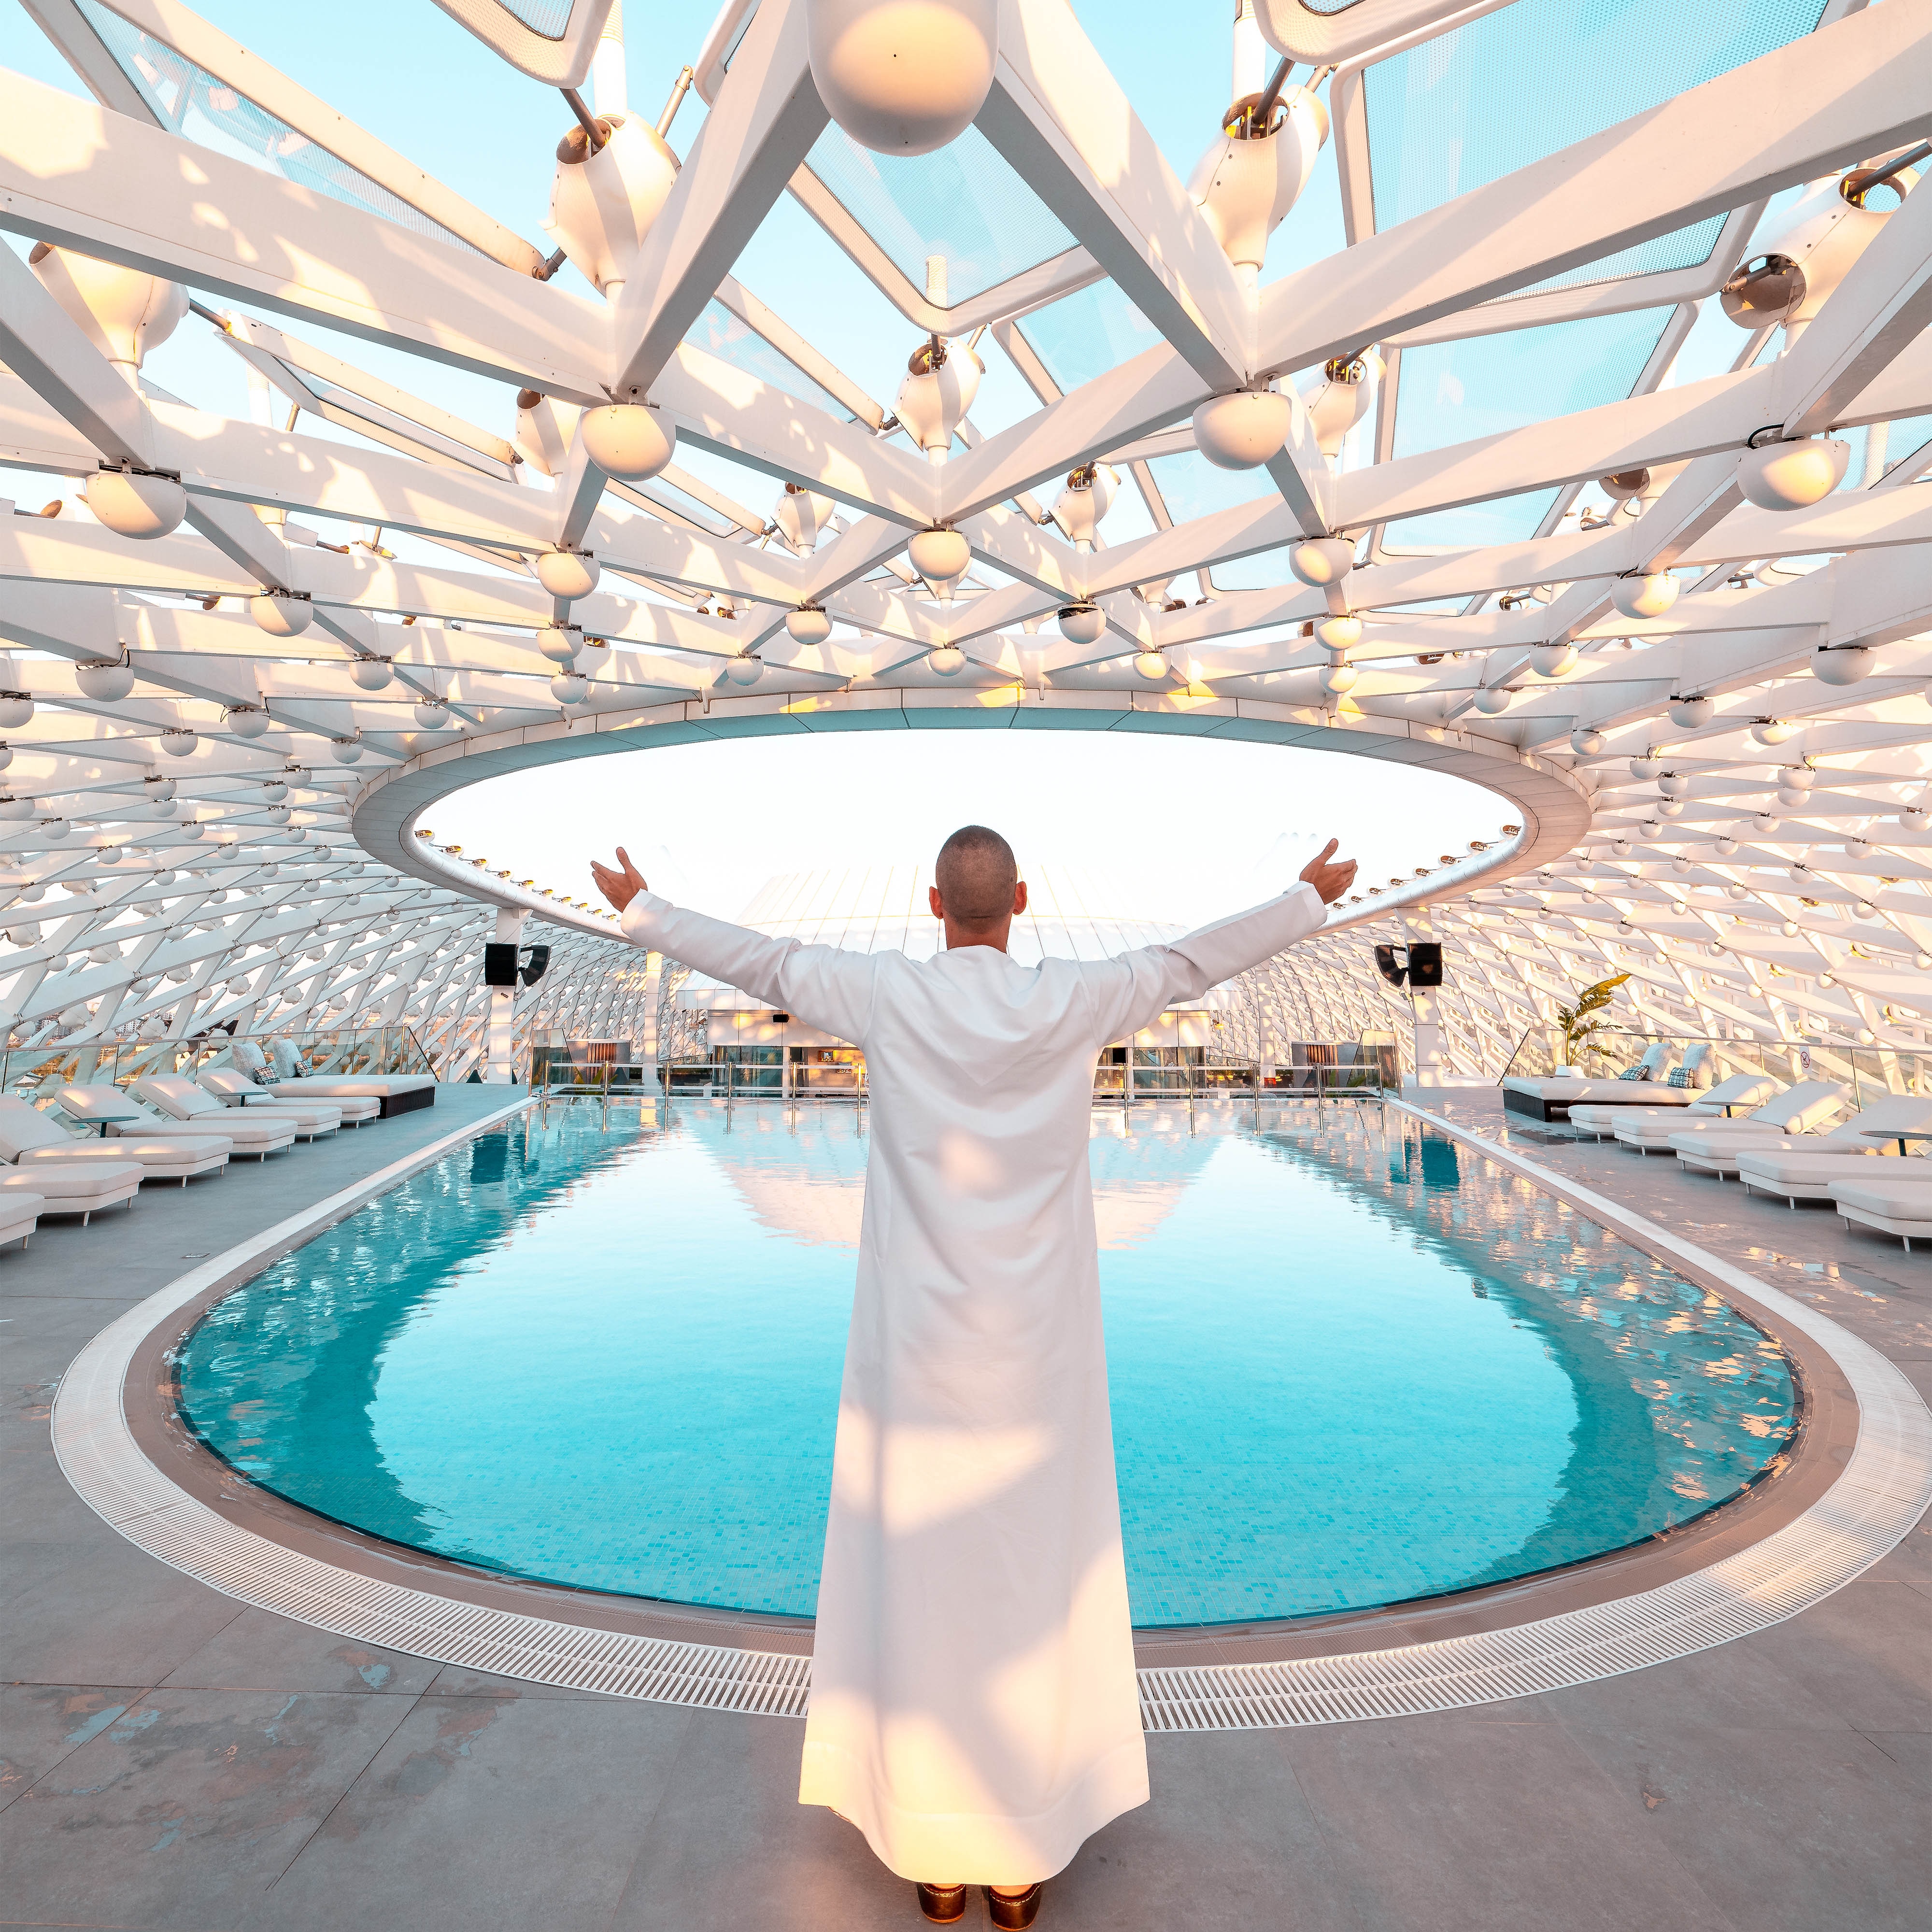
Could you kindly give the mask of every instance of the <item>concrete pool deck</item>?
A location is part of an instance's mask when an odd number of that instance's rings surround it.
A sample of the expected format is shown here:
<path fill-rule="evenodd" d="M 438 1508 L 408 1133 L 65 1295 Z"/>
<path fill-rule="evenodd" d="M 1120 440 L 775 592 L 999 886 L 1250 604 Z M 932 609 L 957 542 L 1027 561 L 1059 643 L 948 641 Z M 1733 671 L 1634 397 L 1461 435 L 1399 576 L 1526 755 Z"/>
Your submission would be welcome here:
<path fill-rule="evenodd" d="M 0 1925 L 139 1928 L 584 1928 L 918 1927 L 910 1895 L 836 1820 L 794 1803 L 798 1725 L 518 1684 L 359 1646 L 234 1602 L 146 1556 L 97 1519 L 69 1490 L 50 1453 L 46 1412 L 66 1364 L 106 1322 L 189 1266 L 504 1103 L 505 1089 L 445 1088 L 435 1108 L 181 1190 L 147 1189 L 132 1216 L 44 1226 L 27 1252 L 0 1255 L 0 1338 L 14 1395 L 0 1435 Z M 1917 1928 L 1932 1878 L 1932 1531 L 1923 1522 L 1897 1552 L 1815 1609 L 1757 1635 L 1630 1676 L 1459 1713 L 1300 1730 L 1149 1738 L 1155 1800 L 1100 1834 L 1049 1892 L 1041 1925 L 1402 1928 Z M 1932 1258 L 1652 1161 L 1505 1121 L 1493 1089 L 1442 1095 L 1443 1114 L 1653 1218 L 1840 1321 L 1932 1394 Z"/>

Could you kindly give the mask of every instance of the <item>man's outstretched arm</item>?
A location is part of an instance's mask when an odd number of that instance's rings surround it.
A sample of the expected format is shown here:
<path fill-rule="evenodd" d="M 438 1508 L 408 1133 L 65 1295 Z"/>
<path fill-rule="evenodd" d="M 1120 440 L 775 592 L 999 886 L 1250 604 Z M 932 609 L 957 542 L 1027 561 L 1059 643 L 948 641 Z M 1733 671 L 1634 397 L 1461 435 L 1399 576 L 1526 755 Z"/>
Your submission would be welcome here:
<path fill-rule="evenodd" d="M 620 847 L 615 868 L 592 862 L 591 870 L 597 887 L 620 916 L 625 938 L 783 1010 L 795 1011 L 804 1023 L 858 1044 L 868 1020 L 873 964 L 871 956 L 769 936 L 677 906 L 651 892 L 626 852 Z"/>
<path fill-rule="evenodd" d="M 1175 941 L 1129 953 L 1090 971 L 1098 1004 L 1103 1040 L 1116 1040 L 1149 1023 L 1175 998 L 1196 997 L 1321 929 L 1328 907 L 1348 890 L 1356 874 L 1355 862 L 1334 860 L 1338 842 L 1333 839 L 1304 869 L 1296 885 L 1278 898 L 1199 929 Z"/>

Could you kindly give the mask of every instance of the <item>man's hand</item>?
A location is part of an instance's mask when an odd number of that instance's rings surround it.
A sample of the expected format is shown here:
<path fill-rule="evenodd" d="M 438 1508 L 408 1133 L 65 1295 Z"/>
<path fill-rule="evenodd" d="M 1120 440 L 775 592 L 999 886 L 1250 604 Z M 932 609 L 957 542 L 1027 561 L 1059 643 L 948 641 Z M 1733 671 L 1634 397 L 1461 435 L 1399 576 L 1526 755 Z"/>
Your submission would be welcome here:
<path fill-rule="evenodd" d="M 1357 866 L 1354 860 L 1329 863 L 1339 842 L 1332 838 L 1322 852 L 1310 862 L 1300 874 L 1300 880 L 1312 885 L 1324 902 L 1332 904 L 1348 891 L 1355 877 Z"/>
<path fill-rule="evenodd" d="M 646 884 L 623 848 L 619 848 L 616 854 L 622 870 L 612 870 L 592 861 L 591 869 L 596 886 L 614 909 L 621 914 L 638 892 L 648 890 Z"/>

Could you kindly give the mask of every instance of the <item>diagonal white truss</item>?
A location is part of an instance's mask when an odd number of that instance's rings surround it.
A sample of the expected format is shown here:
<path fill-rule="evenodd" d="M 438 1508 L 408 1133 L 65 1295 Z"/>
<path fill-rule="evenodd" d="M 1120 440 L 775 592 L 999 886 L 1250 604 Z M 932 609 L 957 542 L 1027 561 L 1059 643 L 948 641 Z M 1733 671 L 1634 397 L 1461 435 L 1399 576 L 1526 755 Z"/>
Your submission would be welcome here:
<path fill-rule="evenodd" d="M 1932 636 L 1932 510 L 1915 487 L 1932 445 L 1884 449 L 1884 426 L 1932 414 L 1932 196 L 1907 190 L 1803 328 L 1742 335 L 1732 372 L 1666 387 L 1676 350 L 1781 192 L 1897 158 L 1932 128 L 1932 15 L 1832 1 L 1817 30 L 1535 164 L 1378 232 L 1365 216 L 1361 76 L 1394 52 L 1497 8 L 1366 0 L 1333 16 L 1264 0 L 1262 26 L 1297 57 L 1334 63 L 1352 245 L 1258 288 L 1239 272 L 1062 0 L 1001 0 L 995 77 L 974 134 L 1072 238 L 1052 259 L 957 302 L 916 287 L 807 161 L 830 124 L 810 69 L 806 0 L 734 0 L 696 64 L 710 112 L 608 299 L 564 287 L 536 247 L 171 0 L 30 0 L 98 104 L 0 71 L 0 228 L 183 285 L 255 387 L 255 419 L 224 417 L 128 379 L 14 250 L 0 247 L 0 467 L 76 481 L 118 467 L 179 478 L 188 507 L 172 534 L 135 542 L 91 520 L 76 495 L 0 517 L 0 682 L 34 700 L 2 781 L 29 812 L 0 824 L 0 1008 L 19 1046 L 190 1026 L 406 1021 L 474 1060 L 484 1003 L 476 961 L 494 907 L 534 912 L 557 951 L 548 979 L 520 1004 L 538 1023 L 638 1038 L 650 994 L 601 915 L 432 850 L 418 818 L 460 784 L 548 760 L 740 733 L 938 722 L 1182 731 L 1323 747 L 1463 772 L 1502 792 L 1524 832 L 1478 861 L 1445 854 L 1342 908 L 1328 937 L 1273 974 L 1280 1025 L 1350 1034 L 1397 1017 L 1356 928 L 1426 906 L 1450 949 L 1450 1061 L 1488 1073 L 1576 982 L 1630 969 L 1636 1012 L 1678 1031 L 1748 1028 L 1918 1046 L 1932 997 L 1932 908 L 1922 862 Z M 919 327 L 958 338 L 986 325 L 1038 397 L 1036 409 L 988 434 L 963 419 L 944 463 L 731 273 L 746 242 L 790 191 Z M 1678 304 L 1632 394 L 1571 414 L 1402 457 L 1392 453 L 1400 359 L 1431 344 L 1663 302 Z M 1192 448 L 1196 405 L 1375 349 L 1391 366 L 1364 461 L 1324 458 L 1305 410 L 1239 506 L 1176 521 L 1149 466 Z M 824 503 L 817 542 L 675 464 L 650 482 L 612 483 L 568 435 L 571 409 L 647 399 L 685 445 Z M 336 170 L 328 189 L 196 143 L 112 51 L 133 32 Z M 1096 283 L 1130 300 L 1160 340 L 1116 368 L 1063 392 L 1025 333 L 1030 312 Z M 1793 512 L 1753 508 L 1738 484 L 1748 444 L 1873 426 L 1855 485 Z M 479 426 L 308 339 L 322 328 L 502 384 L 502 420 Z M 1391 524 L 1534 492 L 1558 493 L 1540 535 L 1454 550 L 1390 548 Z M 1156 527 L 1134 541 L 1072 542 L 1051 492 L 1096 461 L 1142 492 Z M 1528 292 L 1580 266 L 1720 217 L 1719 251 L 1692 273 Z M 1214 572 L 1331 534 L 1363 545 L 1342 584 L 1226 590 Z M 478 6 L 448 6 L 527 73 L 581 81 L 607 10 L 579 1 L 553 58 Z M 907 562 L 908 539 L 934 524 L 964 536 L 973 562 L 945 596 Z M 563 600 L 537 581 L 537 561 L 558 545 L 596 554 L 598 587 Z M 1616 580 L 1670 571 L 1684 592 L 1660 616 L 1618 615 Z M 1313 626 L 1351 612 L 1366 624 L 1342 695 Z M 292 592 L 314 621 L 292 639 L 261 628 L 248 600 Z M 82 664 L 125 655 L 128 693 L 90 696 Z M 1105 626 L 1095 642 L 1064 635 L 1057 614 L 1090 602 Z M 1648 472 L 1631 506 L 1596 501 L 1598 478 Z M 588 686 L 552 694 L 558 627 Z M 822 607 L 831 634 L 794 643 L 785 618 Z M 1803 808 L 1774 804 L 1780 767 L 1802 766 Z M 368 530 L 346 546 L 317 541 L 304 516 Z M 720 355 L 720 326 L 758 352 Z"/>

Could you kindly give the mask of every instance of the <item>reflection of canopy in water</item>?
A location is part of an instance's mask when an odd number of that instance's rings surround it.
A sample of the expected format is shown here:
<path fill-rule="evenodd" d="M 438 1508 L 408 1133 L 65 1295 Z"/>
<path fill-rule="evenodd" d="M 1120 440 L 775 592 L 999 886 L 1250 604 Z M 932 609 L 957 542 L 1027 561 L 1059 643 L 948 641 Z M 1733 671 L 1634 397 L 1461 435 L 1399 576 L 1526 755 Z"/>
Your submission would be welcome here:
<path fill-rule="evenodd" d="M 867 1122 L 856 1111 L 838 1108 L 799 1124 L 788 1120 L 780 1108 L 743 1108 L 687 1113 L 680 1124 L 703 1146 L 761 1227 L 811 1244 L 857 1248 L 862 1212 Z M 1190 1181 L 1212 1156 L 1214 1138 L 1186 1132 L 1184 1109 L 1150 1132 L 1136 1119 L 1126 1139 L 1098 1117 L 1090 1148 L 1099 1241 L 1102 1250 L 1134 1246 L 1148 1239 L 1178 1203 Z"/>
<path fill-rule="evenodd" d="M 1646 1516 L 1681 1523 L 1734 1492 L 1738 1481 L 1724 1480 L 1709 1495 L 1688 1496 L 1672 1477 L 1670 1432 L 1659 1426 L 1658 1406 L 1642 1384 L 1655 1366 L 1631 1352 L 1648 1331 L 1676 1327 L 1686 1311 L 1707 1328 L 1726 1317 L 1698 1310 L 1698 1292 L 1684 1284 L 1684 1301 L 1670 1310 L 1620 1301 L 1621 1322 L 1580 1318 L 1565 1304 L 1593 1300 L 1601 1291 L 1580 1280 L 1561 1287 L 1562 1277 L 1588 1266 L 1586 1252 L 1648 1277 L 1648 1258 L 1538 1190 L 1524 1201 L 1513 1178 L 1449 1140 L 1391 1123 L 1385 1134 L 1358 1127 L 1264 1133 L 1262 1143 L 1284 1161 L 1316 1169 L 1332 1185 L 1471 1276 L 1473 1290 L 1502 1306 L 1513 1322 L 1534 1334 L 1576 1391 L 1577 1415 L 1570 1456 L 1554 1493 L 1548 1518 L 1516 1552 L 1455 1587 L 1469 1587 L 1574 1560 L 1566 1517 L 1590 1510 L 1607 1484 L 1627 1499 L 1641 1490 Z M 1507 1251 L 1517 1244 L 1538 1253 L 1538 1267 L 1556 1277 L 1546 1288 L 1516 1277 Z M 1702 1385 L 1678 1391 L 1682 1404 L 1718 1396 L 1720 1383 L 1706 1363 Z M 1439 1210 L 1451 1198 L 1468 1212 L 1456 1220 Z M 1756 1332 L 1734 1316 L 1742 1331 L 1737 1353 Z M 1768 1463 L 1778 1446 L 1767 1438 L 1762 1448 Z"/>

